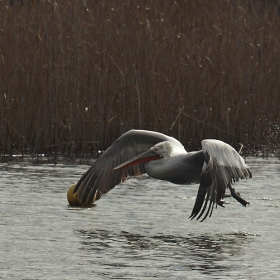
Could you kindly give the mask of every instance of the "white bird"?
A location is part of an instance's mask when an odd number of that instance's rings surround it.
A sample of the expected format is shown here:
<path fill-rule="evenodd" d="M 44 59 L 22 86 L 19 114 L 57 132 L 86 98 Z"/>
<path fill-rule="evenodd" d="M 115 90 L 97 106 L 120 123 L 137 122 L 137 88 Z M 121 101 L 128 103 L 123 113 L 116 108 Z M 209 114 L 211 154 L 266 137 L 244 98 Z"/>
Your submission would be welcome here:
<path fill-rule="evenodd" d="M 130 130 L 117 139 L 94 163 L 80 179 L 74 189 L 73 194 L 75 195 L 79 205 L 87 205 L 101 198 L 101 196 L 109 191 L 129 177 L 141 175 L 145 173 L 154 178 L 182 185 L 195 183 L 199 183 L 199 187 L 194 207 L 190 216 L 191 219 L 195 218 L 200 219 L 204 213 L 202 221 L 208 216 L 211 216 L 214 205 L 224 206 L 222 200 L 225 196 L 226 187 L 228 188 L 235 199 L 245 206 L 249 203 L 240 197 L 232 187 L 232 183 L 240 179 L 251 178 L 252 174 L 244 160 L 233 147 L 221 141 L 212 139 L 202 140 L 202 150 L 188 153 L 180 142 L 174 138 L 157 132 L 142 130 Z"/>

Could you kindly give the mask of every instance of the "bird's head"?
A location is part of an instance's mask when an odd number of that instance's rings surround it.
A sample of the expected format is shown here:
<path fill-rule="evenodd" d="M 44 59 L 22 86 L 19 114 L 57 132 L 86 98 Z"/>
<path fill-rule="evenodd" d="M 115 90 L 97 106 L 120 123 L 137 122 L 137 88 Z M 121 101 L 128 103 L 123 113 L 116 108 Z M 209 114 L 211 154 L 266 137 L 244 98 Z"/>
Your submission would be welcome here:
<path fill-rule="evenodd" d="M 158 143 L 149 149 L 153 152 L 157 154 L 163 158 L 170 158 L 172 151 L 172 147 L 169 141 L 165 141 Z"/>
<path fill-rule="evenodd" d="M 112 169 L 114 171 L 126 168 L 140 163 L 153 161 L 156 160 L 162 159 L 166 160 L 166 159 L 170 158 L 172 151 L 172 147 L 169 141 L 164 141 L 158 143 L 152 147 L 147 151 L 123 163 L 119 165 Z"/>

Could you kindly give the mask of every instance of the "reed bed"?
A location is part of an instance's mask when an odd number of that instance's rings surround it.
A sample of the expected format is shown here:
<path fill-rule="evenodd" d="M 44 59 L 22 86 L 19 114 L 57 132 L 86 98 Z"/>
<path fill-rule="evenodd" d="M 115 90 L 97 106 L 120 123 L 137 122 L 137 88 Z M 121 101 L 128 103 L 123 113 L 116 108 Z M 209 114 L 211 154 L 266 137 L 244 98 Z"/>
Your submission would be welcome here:
<path fill-rule="evenodd" d="M 279 150 L 280 64 L 280 20 L 275 1 L 230 1 L 226 0 L 210 1 L 165 1 L 155 0 L 133 1 L 105 0 L 85 1 L 68 0 L 54 1 L 15 1 L 0 1 L 0 149 L 2 155 L 51 153 L 74 156 L 90 154 L 95 155 L 97 151 L 106 149 L 121 134 L 132 128 L 154 130 L 179 138 L 188 150 L 199 149 L 202 138 L 215 138 L 223 140 L 238 148 L 238 143 L 242 142 L 249 152 Z"/>

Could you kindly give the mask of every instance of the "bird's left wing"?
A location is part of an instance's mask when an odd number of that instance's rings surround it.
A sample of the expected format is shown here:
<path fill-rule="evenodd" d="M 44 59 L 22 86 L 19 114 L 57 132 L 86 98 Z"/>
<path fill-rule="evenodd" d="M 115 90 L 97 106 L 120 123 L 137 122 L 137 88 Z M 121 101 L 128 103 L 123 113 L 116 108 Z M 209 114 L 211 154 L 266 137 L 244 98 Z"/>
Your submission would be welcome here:
<path fill-rule="evenodd" d="M 202 141 L 202 149 L 204 156 L 204 165 L 203 165 L 199 187 L 195 204 L 190 217 L 192 219 L 196 217 L 200 219 L 204 213 L 203 221 L 207 216 L 211 216 L 214 204 L 222 206 L 221 198 L 222 200 L 224 197 L 226 188 L 229 188 L 233 197 L 246 207 L 248 203 L 237 194 L 231 184 L 240 179 L 251 178 L 252 174 L 244 160 L 233 147 L 219 140 L 214 140 L 208 139 Z"/>
<path fill-rule="evenodd" d="M 117 139 L 93 164 L 81 178 L 76 185 L 74 192 L 77 196 L 80 205 L 87 205 L 101 198 L 101 196 L 115 187 L 115 186 L 124 181 L 129 177 L 136 176 L 146 173 L 145 168 L 145 164 L 141 163 L 124 169 L 112 172 L 113 168 L 148 150 L 157 143 L 164 141 L 177 141 L 175 139 L 160 133 L 150 131 L 138 130 L 130 130 Z"/>

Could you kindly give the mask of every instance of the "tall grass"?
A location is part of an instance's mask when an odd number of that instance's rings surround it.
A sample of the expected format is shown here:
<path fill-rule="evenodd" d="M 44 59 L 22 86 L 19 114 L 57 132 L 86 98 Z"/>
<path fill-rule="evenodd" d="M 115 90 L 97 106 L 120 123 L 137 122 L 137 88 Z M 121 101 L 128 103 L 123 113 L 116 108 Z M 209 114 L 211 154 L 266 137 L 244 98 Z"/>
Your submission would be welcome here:
<path fill-rule="evenodd" d="M 279 141 L 278 132 L 280 97 L 280 19 L 275 6 L 267 1 L 254 1 L 249 5 L 244 1 L 225 0 L 211 1 L 159 1 L 105 0 L 88 1 L 63 0 L 55 2 L 41 1 L 14 1 L 14 6 L 4 1 L 0 2 L 0 148 L 3 155 L 17 152 L 78 154 L 92 152 L 108 147 L 119 135 L 132 128 L 156 130 L 179 138 L 187 149 L 198 149 L 202 138 L 217 138 L 228 142 L 236 147 L 240 141 L 257 150 L 265 143 L 267 134 L 273 130 L 275 139 Z"/>

